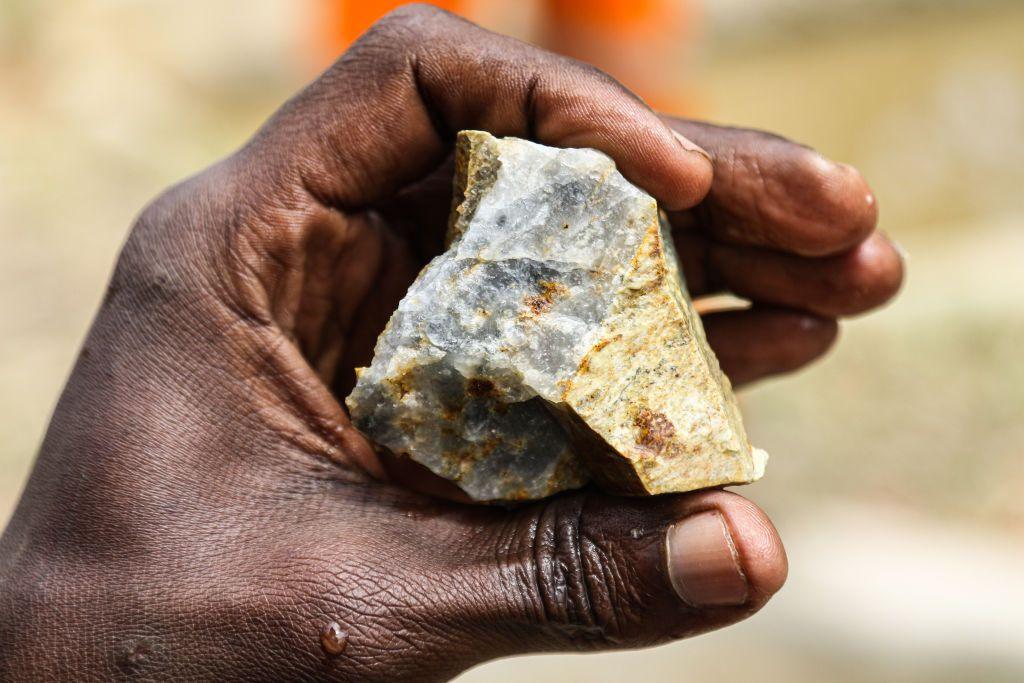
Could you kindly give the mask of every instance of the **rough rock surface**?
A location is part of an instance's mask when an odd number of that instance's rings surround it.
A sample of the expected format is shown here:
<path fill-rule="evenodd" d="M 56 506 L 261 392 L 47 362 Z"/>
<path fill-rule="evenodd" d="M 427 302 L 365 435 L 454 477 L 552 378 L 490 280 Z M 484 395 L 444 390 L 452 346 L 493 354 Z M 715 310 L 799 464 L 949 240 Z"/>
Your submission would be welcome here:
<path fill-rule="evenodd" d="M 462 131 L 457 146 L 455 196 L 448 238 L 451 247 L 424 268 L 380 336 L 370 368 L 360 369 L 357 385 L 346 401 L 356 426 L 397 455 L 411 457 L 481 501 L 539 498 L 592 481 L 608 491 L 629 494 L 655 494 L 752 481 L 761 476 L 767 455 L 749 445 L 729 382 L 721 372 L 687 296 L 672 243 L 654 200 L 624 179 L 607 156 L 591 149 L 557 149 L 514 138 L 498 139 L 479 131 Z"/>

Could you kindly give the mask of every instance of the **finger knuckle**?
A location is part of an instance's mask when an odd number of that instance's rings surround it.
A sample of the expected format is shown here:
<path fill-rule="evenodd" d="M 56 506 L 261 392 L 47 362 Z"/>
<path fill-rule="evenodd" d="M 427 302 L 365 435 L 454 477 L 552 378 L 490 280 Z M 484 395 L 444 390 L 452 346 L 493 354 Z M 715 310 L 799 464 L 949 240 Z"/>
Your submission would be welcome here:
<path fill-rule="evenodd" d="M 606 87 L 618 89 L 624 88 L 619 81 L 600 68 L 594 65 L 589 63 L 563 57 L 571 70 L 573 70 L 578 77 Z"/>
<path fill-rule="evenodd" d="M 175 200 L 161 197 L 145 210 L 137 220 L 123 249 L 109 284 L 104 304 L 109 305 L 116 299 L 125 299 L 125 294 L 134 308 L 148 308 L 174 302 L 180 298 L 184 282 L 178 243 L 175 237 L 174 221 L 169 219 L 169 214 L 175 211 Z"/>
<path fill-rule="evenodd" d="M 104 306 L 118 303 L 137 311 L 152 310 L 172 311 L 176 308 L 194 308 L 209 290 L 210 276 L 216 272 L 216 261 L 224 234 L 225 221 L 221 219 L 219 207 L 231 196 L 231 190 L 214 175 L 212 169 L 167 190 L 152 201 L 135 221 L 119 257 L 104 300 Z"/>
<path fill-rule="evenodd" d="M 383 24 L 418 22 L 422 20 L 439 16 L 450 16 L 448 13 L 435 6 L 425 3 L 409 3 L 392 10 L 383 16 L 378 23 Z"/>
<path fill-rule="evenodd" d="M 393 55 L 416 48 L 426 30 L 426 24 L 445 12 L 428 5 L 412 4 L 401 6 L 387 13 L 369 28 L 366 32 L 351 48 L 346 56 L 358 56 L 377 63 L 377 70 L 390 62 Z"/>
<path fill-rule="evenodd" d="M 421 33 L 425 30 L 428 23 L 440 22 L 449 26 L 455 23 L 464 23 L 458 17 L 433 5 L 422 3 L 413 3 L 403 5 L 389 12 L 378 21 L 371 30 L 411 30 L 417 34 Z"/>
<path fill-rule="evenodd" d="M 648 106 L 638 96 L 612 75 L 598 67 L 588 63 L 566 57 L 556 56 L 559 61 L 556 71 L 568 75 L 584 87 L 582 91 L 599 92 L 628 104 L 632 106 L 632 113 L 649 110 Z M 630 112 L 630 108 L 625 108 L 622 113 Z"/>

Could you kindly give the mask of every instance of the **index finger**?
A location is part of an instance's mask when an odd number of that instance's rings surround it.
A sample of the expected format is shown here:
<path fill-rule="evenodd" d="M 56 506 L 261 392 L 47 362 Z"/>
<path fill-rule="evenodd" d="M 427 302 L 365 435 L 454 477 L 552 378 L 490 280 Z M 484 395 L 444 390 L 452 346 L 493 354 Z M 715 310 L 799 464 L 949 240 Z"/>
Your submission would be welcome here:
<path fill-rule="evenodd" d="M 593 147 L 608 154 L 627 178 L 650 193 L 668 209 L 683 209 L 697 204 L 710 187 L 712 169 L 709 156 L 685 138 L 675 134 L 642 102 L 610 77 L 591 67 L 483 29 L 447 13 L 428 6 L 406 6 L 390 14 L 361 38 L 336 64 L 283 108 L 252 143 L 260 159 L 269 158 L 293 170 L 308 190 L 325 203 L 337 207 L 362 207 L 388 196 L 401 186 L 424 175 L 444 158 L 460 129 L 477 128 L 499 135 L 526 137 L 556 147 Z"/>

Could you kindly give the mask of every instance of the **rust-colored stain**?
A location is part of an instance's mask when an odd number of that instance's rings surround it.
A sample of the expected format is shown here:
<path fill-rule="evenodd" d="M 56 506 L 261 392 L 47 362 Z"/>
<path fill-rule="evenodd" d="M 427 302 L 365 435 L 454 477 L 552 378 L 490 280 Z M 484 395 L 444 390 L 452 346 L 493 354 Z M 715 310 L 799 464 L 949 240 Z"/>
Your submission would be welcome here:
<path fill-rule="evenodd" d="M 576 375 L 581 375 L 590 371 L 590 364 L 592 357 L 598 353 L 614 341 L 618 341 L 622 338 L 622 334 L 617 334 L 611 337 L 602 339 L 597 342 L 580 362 Z M 563 392 L 567 391 L 570 383 L 562 382 Z"/>
<path fill-rule="evenodd" d="M 546 376 L 545 387 L 531 385 L 535 378 L 493 371 L 489 358 L 482 358 L 474 370 L 434 386 L 435 355 L 425 329 L 408 331 L 412 369 L 387 357 L 374 362 L 387 368 L 383 378 L 365 376 L 348 400 L 355 423 L 392 440 L 397 449 L 418 449 L 414 456 L 479 500 L 536 498 L 591 482 L 610 493 L 631 495 L 668 493 L 750 481 L 762 475 L 765 455 L 751 450 L 731 391 L 709 349 L 674 256 L 668 223 L 659 219 L 655 200 L 641 195 L 629 204 L 625 225 L 601 225 L 613 217 L 601 212 L 586 213 L 577 226 L 570 220 L 545 225 L 552 239 L 566 241 L 582 230 L 629 236 L 620 256 L 568 276 L 543 264 L 560 256 L 555 247 L 538 251 L 538 268 L 519 273 L 499 291 L 450 311 L 464 328 L 495 342 L 496 353 L 511 360 L 522 357 L 521 341 L 539 338 L 562 349 L 564 342 L 549 330 L 575 301 L 591 296 L 589 282 L 601 287 L 602 309 L 586 320 L 586 333 L 566 346 L 556 368 L 535 364 Z M 492 192 L 500 168 L 512 175 L 516 158 L 501 155 L 517 141 L 499 141 L 482 132 L 461 132 L 457 156 L 456 206 L 449 227 L 449 241 L 467 231 L 481 200 Z M 508 403 L 520 386 L 545 390 L 529 401 Z M 410 310 L 430 321 L 432 301 L 412 300 Z M 597 188 L 616 171 L 601 165 L 602 176 L 588 180 Z M 389 382 L 382 398 L 372 389 L 375 382 Z M 544 476 L 532 465 L 544 457 Z M 491 263 L 479 255 L 473 268 Z M 385 418 L 395 429 L 380 428 Z M 442 281 L 436 290 L 449 296 Z M 431 400 L 413 403 L 418 394 Z"/>
<path fill-rule="evenodd" d="M 637 444 L 659 452 L 664 450 L 675 434 L 675 428 L 671 421 L 662 413 L 643 408 L 638 411 L 634 419 L 634 425 L 638 428 L 637 439 Z"/>
<path fill-rule="evenodd" d="M 476 459 L 481 460 L 485 459 L 491 455 L 501 444 L 501 440 L 493 437 L 484 440 L 477 445 L 478 451 Z"/>
<path fill-rule="evenodd" d="M 569 292 L 563 284 L 547 281 L 539 281 L 540 292 L 538 294 L 525 297 L 523 302 L 529 310 L 535 315 L 540 315 L 548 311 L 551 307 L 556 296 L 560 296 Z"/>
<path fill-rule="evenodd" d="M 524 303 L 531 312 L 535 315 L 539 315 L 548 311 L 551 307 L 551 301 L 546 299 L 539 295 L 532 296 L 528 296 L 524 298 Z"/>
<path fill-rule="evenodd" d="M 643 242 L 631 260 L 631 269 L 638 272 L 643 272 L 647 270 L 644 265 L 650 263 L 653 267 L 653 273 L 649 273 L 643 285 L 636 294 L 641 295 L 652 292 L 663 284 L 667 273 L 665 269 L 662 250 L 660 225 L 656 220 L 647 230 Z"/>
<path fill-rule="evenodd" d="M 391 384 L 399 399 L 403 398 L 408 394 L 413 392 L 415 387 L 415 378 L 411 377 L 411 372 L 406 371 L 393 378 L 388 378 L 386 381 Z"/>

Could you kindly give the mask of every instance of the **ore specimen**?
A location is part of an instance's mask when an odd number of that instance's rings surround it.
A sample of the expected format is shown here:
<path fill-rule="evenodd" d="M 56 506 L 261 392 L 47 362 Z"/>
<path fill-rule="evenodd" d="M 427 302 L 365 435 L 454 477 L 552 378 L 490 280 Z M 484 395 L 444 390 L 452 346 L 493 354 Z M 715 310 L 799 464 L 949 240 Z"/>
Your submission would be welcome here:
<path fill-rule="evenodd" d="M 462 131 L 457 144 L 455 194 L 446 250 L 421 271 L 379 338 L 370 367 L 358 370 L 358 383 L 346 401 L 355 425 L 380 445 L 419 462 L 481 502 L 539 498 L 592 481 L 607 491 L 623 494 L 655 494 L 754 481 L 762 475 L 767 455 L 749 445 L 728 379 L 721 372 L 688 297 L 668 229 L 654 199 L 624 179 L 608 156 L 592 149 L 558 149 L 515 138 L 498 139 L 483 131 Z"/>

